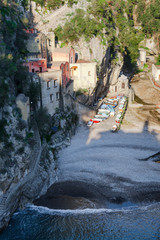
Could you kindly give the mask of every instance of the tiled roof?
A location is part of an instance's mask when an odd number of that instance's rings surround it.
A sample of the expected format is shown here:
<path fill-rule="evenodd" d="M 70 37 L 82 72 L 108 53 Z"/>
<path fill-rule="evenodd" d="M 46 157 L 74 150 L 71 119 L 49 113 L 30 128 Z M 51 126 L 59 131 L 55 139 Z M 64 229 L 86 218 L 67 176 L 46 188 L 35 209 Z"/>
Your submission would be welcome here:
<path fill-rule="evenodd" d="M 76 63 L 92 63 L 90 61 L 82 59 L 79 59 L 79 61 L 78 59 Z"/>

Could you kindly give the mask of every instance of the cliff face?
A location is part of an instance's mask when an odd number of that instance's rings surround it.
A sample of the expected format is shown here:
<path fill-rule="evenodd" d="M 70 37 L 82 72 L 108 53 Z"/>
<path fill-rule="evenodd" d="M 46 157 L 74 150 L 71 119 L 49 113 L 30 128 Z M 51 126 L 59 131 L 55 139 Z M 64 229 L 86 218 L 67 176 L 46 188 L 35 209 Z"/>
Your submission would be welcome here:
<path fill-rule="evenodd" d="M 89 3 L 85 0 L 81 0 L 77 2 L 79 3 L 73 5 L 72 8 L 65 5 L 61 7 L 58 9 L 50 11 L 45 11 L 45 9 L 40 7 L 36 7 L 36 6 L 35 2 L 31 2 L 31 12 L 33 16 L 33 23 L 35 27 L 36 28 L 41 32 L 47 33 L 49 31 L 53 31 L 60 25 L 64 25 L 66 21 L 66 20 L 70 18 L 68 17 L 73 15 L 77 9 L 81 9 L 86 10 Z M 70 44 L 69 42 L 69 46 L 73 46 L 78 54 L 78 58 L 80 59 L 84 59 L 92 61 L 96 61 L 100 63 L 101 63 L 102 60 L 105 53 L 106 46 L 105 48 L 101 43 L 100 38 L 96 37 L 92 38 L 90 41 L 86 42 L 84 40 L 81 36 L 79 36 L 80 38 L 78 42 L 73 44 L 74 43 Z"/>
<path fill-rule="evenodd" d="M 35 198 L 50 185 L 50 180 L 53 184 L 55 180 L 55 167 L 56 165 L 54 153 L 48 149 L 47 144 L 41 145 L 41 141 L 36 123 L 31 118 L 27 121 L 23 121 L 20 109 L 16 106 L 16 98 L 19 93 L 25 93 L 25 87 L 27 86 L 28 74 L 22 66 L 21 62 L 26 53 L 25 41 L 26 37 L 24 30 L 23 21 L 25 18 L 24 8 L 16 1 L 2 1 L 0 4 L 0 37 L 1 41 L 0 46 L 0 61 L 1 65 L 0 72 L 0 229 L 6 226 L 11 216 L 18 206 L 24 206 L 24 203 L 30 201 Z"/>

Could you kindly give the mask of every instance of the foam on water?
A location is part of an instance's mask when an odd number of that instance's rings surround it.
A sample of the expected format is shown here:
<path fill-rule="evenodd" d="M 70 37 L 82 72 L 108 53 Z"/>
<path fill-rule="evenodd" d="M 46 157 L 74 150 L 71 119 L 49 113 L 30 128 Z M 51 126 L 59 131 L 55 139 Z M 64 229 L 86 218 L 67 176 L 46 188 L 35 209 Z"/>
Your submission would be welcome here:
<path fill-rule="evenodd" d="M 61 216 L 62 215 L 69 215 L 90 214 L 107 213 L 113 213 L 133 211 L 138 209 L 139 210 L 143 210 L 141 211 L 147 210 L 154 207 L 160 207 L 160 203 L 152 203 L 148 205 L 136 206 L 134 206 L 124 207 L 120 209 L 109 209 L 105 208 L 93 209 L 94 208 L 78 209 L 74 210 L 68 209 L 50 209 L 46 207 L 40 206 L 36 206 L 32 204 L 27 205 L 27 208 L 33 210 L 34 210 L 41 214 L 57 215 Z M 17 214 L 16 212 L 14 215 Z"/>

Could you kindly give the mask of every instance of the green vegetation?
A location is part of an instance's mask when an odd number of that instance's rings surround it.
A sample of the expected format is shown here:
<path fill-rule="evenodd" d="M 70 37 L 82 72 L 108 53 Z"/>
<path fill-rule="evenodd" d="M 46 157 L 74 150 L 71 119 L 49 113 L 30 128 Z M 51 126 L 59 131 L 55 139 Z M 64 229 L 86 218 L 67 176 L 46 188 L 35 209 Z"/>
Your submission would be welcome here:
<path fill-rule="evenodd" d="M 0 31 L 1 43 L 1 47 L 2 55 L 0 52 L 0 66 L 1 64 L 0 73 L 0 106 L 2 109 L 7 100 L 18 93 L 17 92 L 23 92 L 23 88 L 19 86 L 19 82 L 17 79 L 21 79 L 22 84 L 25 75 L 22 66 L 19 60 L 25 57 L 27 52 L 26 48 L 26 44 L 25 40 L 27 40 L 27 36 L 24 30 L 23 31 L 24 26 L 21 20 L 21 16 L 16 1 L 12 1 L 11 3 L 6 4 L 3 0 L 0 5 Z"/>
<path fill-rule="evenodd" d="M 147 68 L 148 68 L 148 64 L 145 63 L 144 65 L 144 69 Z"/>
<path fill-rule="evenodd" d="M 88 90 L 87 89 L 83 89 L 81 88 L 77 90 L 76 93 L 76 97 L 80 95 L 88 93 Z"/>
<path fill-rule="evenodd" d="M 159 34 L 160 22 L 160 4 L 159 0 L 151 0 L 149 4 L 148 3 L 147 5 L 145 0 L 139 0 L 137 4 L 137 8 L 138 22 L 142 24 L 142 29 L 145 34 L 149 37 L 150 37 L 154 34 Z"/>
<path fill-rule="evenodd" d="M 9 157 L 9 155 L 13 149 L 13 144 L 9 140 L 10 135 L 7 132 L 7 126 L 12 122 L 8 118 L 9 113 L 5 110 L 4 106 L 10 105 L 14 106 L 17 93 L 24 92 L 24 84 L 18 84 L 26 80 L 22 65 L 20 59 L 23 59 L 27 53 L 25 40 L 27 39 L 27 36 L 24 30 L 23 31 L 24 26 L 21 21 L 22 15 L 20 12 L 17 1 L 2 1 L 0 3 L 0 62 L 1 67 L 0 68 L 0 111 L 1 115 L 0 126 L 0 141 L 5 143 L 1 156 L 5 156 Z M 21 125 L 21 116 L 20 112 L 18 108 L 13 107 L 13 114 Z"/>
<path fill-rule="evenodd" d="M 18 154 L 22 155 L 24 152 L 24 146 L 23 146 L 19 148 L 18 149 L 16 152 L 16 154 Z"/>
<path fill-rule="evenodd" d="M 160 54 L 157 58 L 156 65 L 160 65 Z"/>
<path fill-rule="evenodd" d="M 37 124 L 40 134 L 41 138 L 46 138 L 46 135 L 47 137 L 51 128 L 50 123 L 50 117 L 46 108 L 41 108 L 37 110 L 36 113 L 35 117 Z"/>
<path fill-rule="evenodd" d="M 138 52 L 139 43 L 144 39 L 145 35 L 151 36 L 156 33 L 158 34 L 158 30 L 160 26 L 160 7 L 159 0 L 152 1 L 147 5 L 145 0 L 129 0 L 125 1 L 121 0 L 110 1 L 104 0 L 91 0 L 86 11 L 82 9 L 77 9 L 74 15 L 71 14 L 70 18 L 66 20 L 65 24 L 63 27 L 59 25 L 55 30 L 55 34 L 58 36 L 59 40 L 64 42 L 67 44 L 70 42 L 76 42 L 82 37 L 88 42 L 92 37 L 96 36 L 100 37 L 103 45 L 106 45 L 106 43 L 113 48 L 113 52 L 118 50 L 125 56 L 127 56 L 126 60 L 131 62 L 132 64 L 136 63 L 137 58 L 139 53 Z M 137 7 L 136 13 L 138 21 L 141 25 L 141 28 L 138 29 L 134 28 L 134 23 L 133 16 L 135 13 L 135 4 Z"/>
<path fill-rule="evenodd" d="M 36 110 L 37 109 L 37 105 L 40 98 L 40 88 L 41 88 L 39 83 L 31 81 L 29 85 L 28 89 L 26 93 L 27 93 L 27 96 L 29 96 L 32 109 L 32 110 Z"/>
<path fill-rule="evenodd" d="M 45 7 L 47 9 L 51 9 L 49 10 L 54 9 L 55 9 L 60 7 L 64 5 L 66 3 L 70 8 L 73 4 L 77 4 L 78 0 L 45 0 L 47 1 L 41 0 L 34 0 L 38 6 Z M 26 1 L 28 0 L 24 0 Z"/>
<path fill-rule="evenodd" d="M 7 125 L 7 121 L 3 118 L 4 119 L 0 120 L 0 142 L 6 142 L 7 141 L 9 136 L 8 135 L 5 128 Z"/>

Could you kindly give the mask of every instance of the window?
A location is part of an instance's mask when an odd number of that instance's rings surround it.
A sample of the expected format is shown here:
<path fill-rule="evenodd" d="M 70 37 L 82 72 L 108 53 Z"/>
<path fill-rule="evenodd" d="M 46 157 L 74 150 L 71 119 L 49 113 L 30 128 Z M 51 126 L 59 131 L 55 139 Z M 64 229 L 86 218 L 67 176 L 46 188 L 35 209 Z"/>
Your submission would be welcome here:
<path fill-rule="evenodd" d="M 53 102 L 53 94 L 50 94 L 50 102 Z"/>
<path fill-rule="evenodd" d="M 50 81 L 47 81 L 47 89 L 50 89 Z"/>
<path fill-rule="evenodd" d="M 115 92 L 117 92 L 117 86 L 115 86 Z"/>
<path fill-rule="evenodd" d="M 88 72 L 88 76 L 91 76 L 91 72 L 89 70 Z"/>
<path fill-rule="evenodd" d="M 68 70 L 68 64 L 67 66 L 67 72 Z"/>
<path fill-rule="evenodd" d="M 73 57 L 71 57 L 71 63 L 73 63 Z"/>
<path fill-rule="evenodd" d="M 39 43 L 39 39 L 37 39 L 37 43 Z"/>
<path fill-rule="evenodd" d="M 56 94 L 56 100 L 60 100 L 59 99 L 60 96 L 58 91 Z"/>
<path fill-rule="evenodd" d="M 122 89 L 126 88 L 125 87 L 125 83 L 122 83 Z"/>
<path fill-rule="evenodd" d="M 57 86 L 57 82 L 56 84 L 57 79 L 55 79 L 54 82 L 54 88 L 58 87 Z"/>

